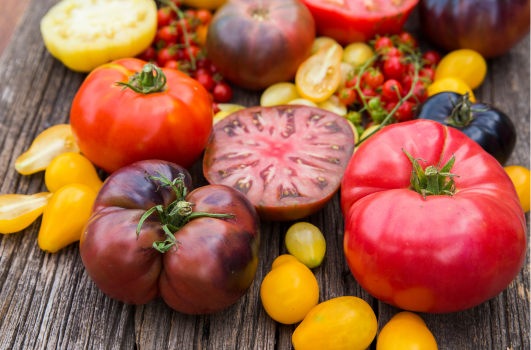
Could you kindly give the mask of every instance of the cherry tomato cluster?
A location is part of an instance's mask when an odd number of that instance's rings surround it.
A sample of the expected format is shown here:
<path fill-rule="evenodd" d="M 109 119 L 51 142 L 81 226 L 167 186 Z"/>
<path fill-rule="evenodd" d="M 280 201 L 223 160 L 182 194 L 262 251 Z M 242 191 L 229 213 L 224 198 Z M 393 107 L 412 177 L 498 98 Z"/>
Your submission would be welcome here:
<path fill-rule="evenodd" d="M 203 9 L 194 10 L 188 9 L 181 12 L 182 18 L 169 6 L 165 6 L 158 9 L 158 27 L 156 36 L 151 46 L 137 57 L 142 60 L 154 63 L 161 67 L 179 70 L 189 75 L 202 84 L 212 97 L 214 112 L 217 108 L 216 103 L 225 103 L 230 101 L 232 97 L 232 89 L 224 80 L 214 64 L 207 58 L 204 48 L 209 25 L 212 19 L 212 14 L 209 10 Z M 178 0 L 171 0 L 179 10 L 180 4 Z"/>
<path fill-rule="evenodd" d="M 368 126 L 381 123 L 388 115 L 394 111 L 393 116 L 394 120 L 400 122 L 413 119 L 415 107 L 428 97 L 427 90 L 428 85 L 433 81 L 436 66 L 441 58 L 437 52 L 429 51 L 420 56 L 417 40 L 408 32 L 403 32 L 399 35 L 378 37 L 373 43 L 375 55 L 367 65 L 355 69 L 349 76 L 344 89 L 340 90 L 337 94 L 341 102 L 354 110 L 346 117 L 356 124 L 361 124 L 361 113 L 366 111 L 370 119 Z M 414 84 L 416 72 L 418 76 L 416 83 Z"/>

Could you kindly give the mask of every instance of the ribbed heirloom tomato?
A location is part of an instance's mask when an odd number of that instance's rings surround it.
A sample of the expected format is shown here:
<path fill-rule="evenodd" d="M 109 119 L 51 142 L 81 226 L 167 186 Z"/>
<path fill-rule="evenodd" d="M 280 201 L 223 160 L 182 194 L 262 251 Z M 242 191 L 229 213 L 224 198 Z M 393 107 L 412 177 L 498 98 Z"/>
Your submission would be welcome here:
<path fill-rule="evenodd" d="M 140 160 L 159 159 L 175 162 L 188 168 L 199 158 L 211 134 L 213 117 L 211 100 L 208 93 L 200 83 L 184 74 L 175 70 L 155 67 L 137 59 L 124 59 L 100 66 L 88 75 L 74 99 L 70 115 L 73 135 L 83 154 L 94 164 L 107 172 L 112 172 Z M 133 88 L 123 86 L 129 82 Z"/>
<path fill-rule="evenodd" d="M 452 312 L 471 308 L 495 296 L 504 290 L 520 271 L 525 260 L 526 242 L 526 225 L 525 218 L 512 182 L 498 161 L 460 131 L 432 121 L 417 120 L 385 127 L 359 147 L 349 163 L 342 182 L 341 200 L 343 214 L 346 220 L 344 246 L 345 254 L 351 271 L 361 286 L 376 298 L 406 310 L 436 313 Z"/>

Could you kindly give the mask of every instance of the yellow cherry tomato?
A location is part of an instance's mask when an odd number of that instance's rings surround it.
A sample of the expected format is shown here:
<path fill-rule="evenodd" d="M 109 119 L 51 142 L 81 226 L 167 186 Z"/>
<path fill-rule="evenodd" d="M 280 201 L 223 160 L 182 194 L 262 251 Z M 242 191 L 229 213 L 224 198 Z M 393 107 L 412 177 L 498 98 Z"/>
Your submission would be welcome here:
<path fill-rule="evenodd" d="M 340 102 L 339 97 L 335 95 L 331 95 L 327 100 L 318 104 L 318 107 L 329 111 L 341 116 L 345 116 L 347 113 L 347 108 L 344 104 Z"/>
<path fill-rule="evenodd" d="M 464 95 L 467 91 L 470 97 L 470 101 L 476 102 L 476 100 L 472 90 L 463 80 L 457 77 L 449 77 L 435 81 L 430 85 L 428 87 L 428 96 L 432 96 L 438 93 L 447 91 L 459 93 Z"/>
<path fill-rule="evenodd" d="M 53 159 L 59 155 L 68 152 L 80 152 L 79 148 L 74 140 L 70 124 L 61 124 L 50 127 L 37 136 L 27 151 L 17 158 L 15 165 L 15 169 L 20 173 L 24 175 L 32 174 L 46 169 Z"/>
<path fill-rule="evenodd" d="M 82 72 L 88 72 L 105 63 L 123 58 L 133 57 L 139 54 L 149 47 L 154 39 L 157 28 L 157 10 L 155 0 L 93 0 L 89 1 L 69 0 L 62 0 L 50 9 L 41 21 L 40 27 L 45 45 L 52 55 L 61 61 L 70 69 Z"/>
<path fill-rule="evenodd" d="M 435 81 L 447 78 L 460 78 L 472 89 L 476 89 L 483 81 L 486 75 L 487 69 L 487 65 L 485 59 L 476 51 L 468 49 L 461 49 L 449 53 L 449 54 L 442 58 L 437 67 L 435 73 Z"/>
<path fill-rule="evenodd" d="M 38 193 L 40 194 L 30 195 L 10 194 L 0 196 L 0 233 L 4 234 L 8 234 L 21 231 L 27 227 L 37 219 L 43 212 L 52 194 L 53 193 Z"/>
<path fill-rule="evenodd" d="M 295 85 L 295 84 L 287 82 L 283 82 L 272 85 L 266 89 L 263 93 L 261 97 L 260 104 L 263 107 L 273 106 L 285 104 L 292 100 L 300 98 L 299 94 Z"/>
<path fill-rule="evenodd" d="M 93 165 L 87 158 L 80 154 L 76 153 L 64 153 L 64 154 L 57 156 L 50 164 L 46 170 L 45 175 L 45 182 L 47 187 L 50 192 L 54 192 L 67 185 L 72 184 L 83 184 L 91 188 L 94 192 L 98 192 L 102 185 L 102 182 L 99 178 Z"/>
<path fill-rule="evenodd" d="M 504 168 L 507 173 L 511 179 L 515 187 L 522 207 L 525 213 L 530 210 L 530 179 L 531 177 L 530 170 L 521 166 L 509 166 Z"/>
<path fill-rule="evenodd" d="M 90 216 L 93 204 L 97 193 L 87 186 L 80 184 L 72 184 L 63 187 L 53 194 L 48 203 L 44 211 L 42 222 L 38 237 L 38 243 L 41 249 L 48 252 L 54 253 L 70 244 L 80 240 L 82 229 Z"/>
<path fill-rule="evenodd" d="M 352 43 L 345 47 L 343 54 L 342 60 L 352 65 L 353 67 L 357 67 L 361 66 L 369 59 L 374 55 L 374 52 L 370 46 L 363 42 L 356 42 Z"/>
<path fill-rule="evenodd" d="M 295 81 L 299 95 L 304 98 L 317 103 L 322 102 L 329 98 L 338 88 L 341 78 L 341 71 L 340 66 L 343 49 L 338 43 L 327 43 L 321 47 L 318 51 L 303 62 L 299 67 L 297 71 Z"/>
<path fill-rule="evenodd" d="M 373 310 L 365 301 L 359 298 L 351 296 L 345 296 L 329 300 L 318 305 L 311 310 L 304 319 L 302 323 L 297 327 L 292 336 L 292 340 L 295 350 L 363 350 L 367 349 L 375 337 L 377 330 L 377 320 Z"/>
<path fill-rule="evenodd" d="M 289 253 L 298 259 L 302 263 L 309 268 L 313 268 L 320 265 L 324 259 L 326 248 L 326 244 L 325 239 L 319 228 L 309 223 L 304 222 L 300 222 L 291 226 L 286 233 L 285 240 L 286 247 Z"/>
<path fill-rule="evenodd" d="M 301 98 L 297 98 L 299 99 L 292 100 L 287 103 L 287 104 L 294 105 L 300 105 L 312 107 L 319 107 L 315 103 L 309 100 Z"/>
<path fill-rule="evenodd" d="M 417 314 L 405 311 L 397 314 L 385 325 L 381 331 L 377 341 L 377 350 L 437 350 L 438 348 L 435 339 L 423 320 Z"/>
<path fill-rule="evenodd" d="M 274 261 L 272 270 L 265 277 L 261 286 L 260 293 L 263 306 L 269 316 L 278 322 L 285 324 L 293 324 L 301 321 L 312 308 L 318 303 L 319 295 L 319 289 L 316 278 L 311 271 L 294 257 L 282 255 Z"/>
<path fill-rule="evenodd" d="M 337 43 L 337 41 L 329 37 L 320 36 L 322 37 L 317 37 L 314 41 L 312 48 L 312 52 L 311 53 L 312 55 L 316 53 L 320 48 L 326 44 L 331 43 Z"/>

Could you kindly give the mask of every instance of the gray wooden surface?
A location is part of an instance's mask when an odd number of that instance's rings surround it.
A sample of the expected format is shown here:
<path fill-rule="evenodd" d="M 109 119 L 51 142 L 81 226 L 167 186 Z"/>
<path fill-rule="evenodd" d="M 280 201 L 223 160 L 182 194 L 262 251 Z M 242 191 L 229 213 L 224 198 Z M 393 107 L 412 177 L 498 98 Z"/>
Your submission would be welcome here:
<path fill-rule="evenodd" d="M 216 314 L 208 316 L 189 316 L 177 313 L 158 300 L 143 306 L 131 306 L 109 299 L 93 283 L 85 272 L 76 243 L 55 254 L 43 253 L 36 244 L 40 218 L 22 233 L 0 236 L 0 349 L 278 349 L 291 349 L 291 334 L 295 327 L 277 324 L 269 318 L 262 307 L 259 295 L 260 284 L 275 257 L 287 251 L 283 242 L 285 231 L 293 223 L 263 223 L 260 259 L 254 282 L 246 295 L 234 305 Z M 45 190 L 43 173 L 23 177 L 14 170 L 14 161 L 31 143 L 35 136 L 51 125 L 68 122 L 71 101 L 85 76 L 67 69 L 46 51 L 39 32 L 39 20 L 57 0 L 32 0 L 0 62 L 0 193 L 31 194 Z M 502 350 L 530 349 L 529 334 L 529 259 L 522 272 L 503 293 L 491 300 L 468 311 L 443 315 L 420 314 L 434 335 L 441 350 L 463 349 Z M 502 57 L 488 62 L 488 76 L 476 94 L 478 100 L 492 103 L 506 112 L 517 126 L 519 140 L 509 164 L 519 164 L 529 168 L 530 96 L 529 84 L 530 70 L 530 47 L 528 37 L 509 53 Z M 364 299 L 375 309 L 380 328 L 399 310 L 376 300 L 359 287 L 347 267 L 342 248 L 344 223 L 340 211 L 338 194 L 325 208 L 306 219 L 321 229 L 327 240 L 327 252 L 323 265 L 314 269 L 320 288 L 320 302 L 343 295 L 354 295 Z M 258 104 L 259 94 L 236 90 L 234 102 L 250 106 Z M 191 170 L 196 187 L 207 185 L 199 162 Z M 423 47 L 428 43 L 420 31 L 414 14 L 407 26 L 419 39 Z M 374 341 L 370 349 L 375 349 Z"/>

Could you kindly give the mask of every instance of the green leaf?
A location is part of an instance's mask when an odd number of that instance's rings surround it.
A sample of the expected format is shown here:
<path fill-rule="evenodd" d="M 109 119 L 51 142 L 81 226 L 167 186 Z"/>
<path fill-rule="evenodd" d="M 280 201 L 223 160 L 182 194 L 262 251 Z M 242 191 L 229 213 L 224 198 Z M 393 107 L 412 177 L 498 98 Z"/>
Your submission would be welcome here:
<path fill-rule="evenodd" d="M 419 180 L 419 186 L 422 188 L 426 188 L 427 184 L 427 179 L 424 171 L 418 162 L 420 160 L 427 162 L 426 160 L 420 158 L 416 159 L 415 159 L 406 151 L 402 149 L 403 152 L 407 155 L 413 166 L 413 168 L 416 173 Z"/>
<path fill-rule="evenodd" d="M 157 211 L 158 214 L 161 211 L 163 211 L 163 209 L 162 205 L 158 205 L 158 206 L 153 207 L 146 212 L 141 218 L 137 227 L 137 239 L 138 239 L 141 228 L 146 219 L 154 212 Z M 160 215 L 159 218 L 160 220 Z"/>

